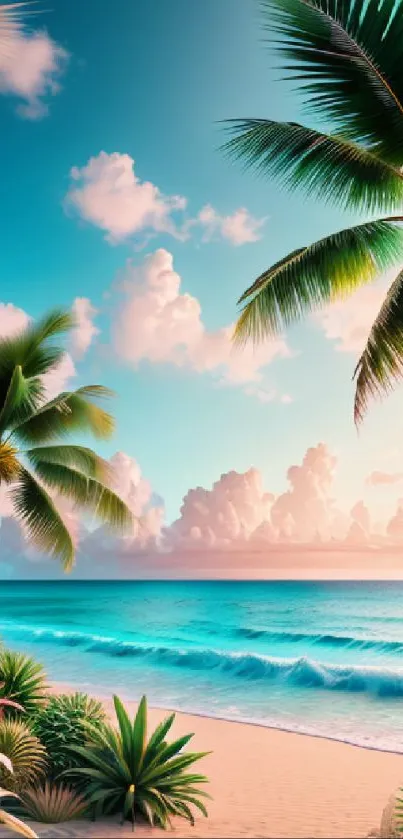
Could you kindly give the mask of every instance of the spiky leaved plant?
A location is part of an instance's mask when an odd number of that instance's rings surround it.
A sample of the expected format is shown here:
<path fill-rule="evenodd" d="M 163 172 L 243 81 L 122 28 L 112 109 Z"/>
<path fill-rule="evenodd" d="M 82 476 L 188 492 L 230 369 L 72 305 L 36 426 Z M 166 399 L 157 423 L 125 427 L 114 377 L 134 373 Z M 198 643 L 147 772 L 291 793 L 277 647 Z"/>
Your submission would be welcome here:
<path fill-rule="evenodd" d="M 193 736 L 192 734 L 182 737 L 168 745 L 165 740 L 175 718 L 175 713 L 160 724 L 147 742 L 147 704 L 145 696 L 141 699 L 135 719 L 131 722 L 119 698 L 114 695 L 114 703 L 118 724 L 118 730 L 106 725 L 101 731 L 94 730 L 92 743 L 86 747 L 75 747 L 74 751 L 81 759 L 81 768 L 69 770 L 63 774 L 86 780 L 84 793 L 95 814 L 121 814 L 122 820 L 130 818 L 133 825 L 137 816 L 145 817 L 151 825 L 167 826 L 172 816 L 178 816 L 194 822 L 191 806 L 196 807 L 207 817 L 207 811 L 200 798 L 209 796 L 197 786 L 208 782 L 204 775 L 188 773 L 184 771 L 208 753 L 183 753 L 182 750 Z"/>
<path fill-rule="evenodd" d="M 0 778 L 1 786 L 18 793 L 25 787 L 36 782 L 43 776 L 46 766 L 46 750 L 37 737 L 33 734 L 28 726 L 17 720 L 4 719 L 0 723 L 0 753 L 6 756 L 12 767 L 12 772 L 4 761 L 0 765 Z"/>
<path fill-rule="evenodd" d="M 278 122 L 268 119 L 247 119 L 232 121 L 234 136 L 224 148 L 263 174 L 276 175 L 286 186 L 352 210 L 369 214 L 371 220 L 340 231 L 310 245 L 304 244 L 265 270 L 242 295 L 239 302 L 245 304 L 236 327 L 236 338 L 241 341 L 251 339 L 257 341 L 276 335 L 286 326 L 313 309 L 344 297 L 403 261 L 403 75 L 401 71 L 403 56 L 403 0 L 261 0 L 267 36 L 283 57 L 283 67 L 299 84 L 310 112 L 324 128 L 312 128 L 293 122 Z M 362 419 L 370 397 L 385 393 L 403 373 L 403 273 L 401 269 L 390 285 L 355 370 L 356 388 L 354 412 L 356 423 Z"/>
<path fill-rule="evenodd" d="M 47 685 L 46 674 L 42 665 L 34 659 L 24 654 L 0 647 L 0 702 L 10 700 L 20 705 L 26 714 L 32 714 L 42 705 L 46 697 Z M 6 705 L 3 714 L 7 716 L 16 716 L 15 712 L 17 709 Z"/>
<path fill-rule="evenodd" d="M 80 760 L 71 748 L 75 746 L 84 744 L 88 738 L 88 722 L 92 728 L 99 728 L 105 723 L 105 712 L 101 703 L 95 699 L 79 692 L 72 695 L 61 694 L 56 696 L 51 696 L 43 707 L 33 715 L 31 723 L 32 730 L 46 748 L 48 763 L 47 773 L 48 777 L 56 778 L 63 770 L 77 766 Z"/>
<path fill-rule="evenodd" d="M 0 823 L 5 825 L 9 830 L 18 834 L 24 836 L 28 839 L 38 839 L 37 834 L 27 825 L 22 821 L 6 811 L 0 808 Z M 0 766 L 4 768 L 9 774 L 13 774 L 13 767 L 9 758 L 0 752 Z M 0 798 L 19 798 L 16 794 L 4 788 L 0 788 Z"/>
<path fill-rule="evenodd" d="M 106 462 L 87 447 L 65 444 L 62 439 L 74 432 L 89 432 L 100 438 L 109 438 L 114 428 L 113 417 L 95 404 L 99 398 L 110 395 L 110 391 L 100 385 L 90 385 L 60 394 L 53 399 L 47 401 L 44 375 L 56 367 L 65 354 L 63 348 L 52 340 L 74 328 L 74 319 L 69 312 L 54 311 L 13 337 L 0 339 L 0 484 L 10 485 L 9 492 L 16 517 L 20 520 L 31 541 L 40 549 L 61 560 L 64 570 L 69 571 L 74 564 L 75 550 L 72 537 L 54 500 L 54 494 L 64 496 L 81 510 L 90 512 L 103 522 L 122 530 L 132 524 L 132 515 L 123 501 L 109 488 L 110 470 Z"/>
<path fill-rule="evenodd" d="M 18 810 L 25 816 L 37 822 L 54 824 L 80 818 L 88 808 L 88 803 L 82 795 L 71 787 L 61 784 L 56 784 L 46 781 L 45 783 L 25 788 L 19 796 Z"/>

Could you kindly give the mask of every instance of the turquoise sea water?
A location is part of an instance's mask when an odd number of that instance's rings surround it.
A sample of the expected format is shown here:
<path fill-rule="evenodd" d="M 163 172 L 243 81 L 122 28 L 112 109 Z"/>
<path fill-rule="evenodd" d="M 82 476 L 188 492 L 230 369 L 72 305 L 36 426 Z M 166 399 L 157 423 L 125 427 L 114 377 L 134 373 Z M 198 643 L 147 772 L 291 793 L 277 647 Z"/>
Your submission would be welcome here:
<path fill-rule="evenodd" d="M 146 692 L 152 705 L 241 720 L 348 741 L 360 745 L 403 753 L 403 583 L 169 582 L 63 582 L 0 583 L 0 634 L 7 645 L 33 654 L 45 664 L 51 679 L 67 682 L 104 694 L 115 692 L 134 699 Z"/>

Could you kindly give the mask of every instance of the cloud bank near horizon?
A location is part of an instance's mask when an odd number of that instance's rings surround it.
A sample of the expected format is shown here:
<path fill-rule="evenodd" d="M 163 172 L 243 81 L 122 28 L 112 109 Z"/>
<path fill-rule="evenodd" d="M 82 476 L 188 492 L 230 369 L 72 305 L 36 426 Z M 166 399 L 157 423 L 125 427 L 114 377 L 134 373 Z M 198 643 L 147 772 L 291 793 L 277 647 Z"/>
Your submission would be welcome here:
<path fill-rule="evenodd" d="M 77 568 L 73 576 L 90 578 L 146 576 L 149 568 L 155 576 L 174 571 L 179 557 L 185 558 L 185 569 L 191 575 L 198 575 L 205 565 L 213 569 L 209 556 L 224 575 L 239 567 L 242 556 L 252 553 L 263 568 L 275 551 L 298 551 L 305 546 L 328 552 L 354 553 L 355 549 L 376 548 L 395 548 L 403 545 L 403 499 L 398 499 L 396 509 L 381 529 L 373 525 L 368 508 L 362 500 L 358 500 L 350 510 L 340 509 L 332 495 L 337 460 L 323 442 L 307 450 L 300 464 L 291 465 L 287 471 L 287 489 L 277 495 L 264 487 L 261 472 L 253 467 L 242 473 L 232 470 L 220 476 L 209 490 L 200 486 L 190 489 L 184 497 L 178 518 L 170 524 L 165 523 L 164 504 L 144 477 L 136 460 L 123 452 L 117 452 L 111 459 L 111 484 L 126 502 L 136 518 L 132 532 L 119 538 L 104 527 L 93 529 L 64 500 L 63 515 L 77 542 Z M 3 517 L 0 529 L 0 578 L 62 576 L 57 565 L 32 549 L 11 513 L 3 491 L 0 495 L 0 513 Z"/>

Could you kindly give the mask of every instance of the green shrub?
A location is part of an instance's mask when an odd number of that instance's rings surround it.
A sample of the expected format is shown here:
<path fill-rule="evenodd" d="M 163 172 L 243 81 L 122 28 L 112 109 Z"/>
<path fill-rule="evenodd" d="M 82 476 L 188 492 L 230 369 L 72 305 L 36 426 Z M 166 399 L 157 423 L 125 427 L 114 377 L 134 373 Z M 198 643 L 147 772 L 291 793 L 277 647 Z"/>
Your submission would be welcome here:
<path fill-rule="evenodd" d="M 186 773 L 186 769 L 208 753 L 183 753 L 182 749 L 189 741 L 193 735 L 184 736 L 167 746 L 165 738 L 175 718 L 174 713 L 158 726 L 148 742 L 146 738 L 147 712 L 146 698 L 142 697 L 134 722 L 131 722 L 120 700 L 115 695 L 114 702 L 118 725 L 118 731 L 106 724 L 101 731 L 94 731 L 91 745 L 82 747 L 76 746 L 75 751 L 81 760 L 81 766 L 62 774 L 84 778 L 87 782 L 84 791 L 89 803 L 94 809 L 94 815 L 120 813 L 123 819 L 130 817 L 133 824 L 137 816 L 145 817 L 151 825 L 168 826 L 171 816 L 180 816 L 194 823 L 194 818 L 190 806 L 195 806 L 207 817 L 207 812 L 200 798 L 209 796 L 198 788 L 199 784 L 207 783 L 207 778 L 202 775 Z"/>
<path fill-rule="evenodd" d="M 54 824 L 71 820 L 82 816 L 88 807 L 87 802 L 79 793 L 70 787 L 62 784 L 53 784 L 47 781 L 44 785 L 37 785 L 24 789 L 19 796 L 20 802 L 18 809 L 22 811 L 24 816 L 39 822 Z"/>
<path fill-rule="evenodd" d="M 47 687 L 46 676 L 43 666 L 32 658 L 20 653 L 0 648 L 0 697 L 19 703 L 23 707 L 27 714 L 32 714 L 45 700 Z M 15 716 L 15 711 L 8 707 L 5 711 L 7 716 Z"/>
<path fill-rule="evenodd" d="M 43 775 L 46 765 L 46 750 L 39 740 L 24 723 L 17 720 L 5 720 L 0 721 L 0 753 L 11 761 L 12 768 L 11 772 L 3 760 L 0 764 L 0 785 L 8 790 L 19 793 L 24 787 L 36 782 Z"/>
<path fill-rule="evenodd" d="M 84 744 L 87 737 L 87 725 L 89 721 L 94 728 L 99 728 L 105 720 L 105 713 L 101 703 L 83 693 L 76 693 L 72 695 L 60 695 L 50 697 L 46 705 L 41 708 L 31 720 L 31 728 L 46 748 L 48 760 L 48 774 L 50 778 L 56 778 L 63 770 L 76 766 L 78 758 L 70 747 Z"/>

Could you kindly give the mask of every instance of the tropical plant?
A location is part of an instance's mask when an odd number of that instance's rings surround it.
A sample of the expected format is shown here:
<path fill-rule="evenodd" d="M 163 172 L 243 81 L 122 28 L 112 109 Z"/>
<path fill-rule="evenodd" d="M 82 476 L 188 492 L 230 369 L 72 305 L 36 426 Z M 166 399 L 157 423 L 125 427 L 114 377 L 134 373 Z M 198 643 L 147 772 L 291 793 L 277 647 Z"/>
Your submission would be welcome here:
<path fill-rule="evenodd" d="M 175 718 L 174 713 L 160 724 L 147 742 L 147 704 L 145 696 L 140 702 L 135 719 L 131 722 L 125 709 L 118 697 L 114 696 L 114 703 L 119 730 L 105 725 L 102 730 L 93 732 L 93 741 L 89 746 L 75 747 L 74 751 L 81 757 L 81 767 L 62 773 L 75 777 L 81 777 L 87 781 L 84 792 L 88 802 L 94 809 L 94 815 L 120 813 L 123 820 L 130 817 L 133 825 L 137 816 L 145 817 L 151 825 L 168 826 L 171 816 L 180 816 L 194 823 L 191 806 L 197 807 L 206 817 L 207 812 L 200 798 L 209 796 L 197 786 L 208 782 L 204 775 L 185 773 L 186 769 L 208 753 L 183 753 L 182 751 L 193 735 L 184 736 L 169 745 L 164 740 Z"/>
<path fill-rule="evenodd" d="M 11 791 L 19 793 L 24 787 L 34 783 L 43 775 L 46 765 L 46 750 L 37 737 L 33 735 L 28 726 L 17 720 L 4 719 L 0 724 L 0 752 L 11 762 L 12 770 L 3 761 L 0 765 L 0 784 Z"/>
<path fill-rule="evenodd" d="M 1 697 L 0 704 L 5 706 L 5 716 L 14 715 L 14 710 L 23 710 L 28 714 L 33 713 L 45 700 L 47 687 L 46 676 L 43 666 L 32 658 L 22 653 L 0 648 L 0 693 Z M 17 709 L 9 704 L 9 700 L 18 705 Z"/>
<path fill-rule="evenodd" d="M 64 770 L 78 765 L 80 759 L 71 751 L 71 746 L 82 745 L 88 738 L 88 731 L 86 726 L 91 723 L 92 728 L 100 728 L 105 720 L 105 713 L 101 703 L 83 693 L 76 693 L 72 695 L 59 695 L 50 697 L 46 705 L 33 715 L 31 726 L 32 730 L 46 748 L 48 760 L 48 776 L 54 778 Z"/>
<path fill-rule="evenodd" d="M 237 323 L 235 337 L 237 341 L 257 340 L 276 335 L 286 326 L 311 310 L 349 294 L 403 260 L 403 77 L 401 71 L 403 52 L 403 0 L 270 0 L 261 0 L 265 27 L 283 59 L 284 69 L 300 85 L 310 112 L 325 127 L 321 130 L 294 123 L 260 119 L 230 120 L 233 137 L 224 145 L 227 151 L 262 173 L 277 176 L 284 185 L 342 206 L 378 217 L 331 235 L 311 245 L 300 247 L 265 270 L 242 295 L 239 302 L 245 304 Z M 387 392 L 403 372 L 403 271 L 399 271 L 391 284 L 370 332 L 366 346 L 355 369 L 356 389 L 354 410 L 356 423 L 362 419 L 370 398 Z"/>
<path fill-rule="evenodd" d="M 11 700 L 4 697 L 0 697 L 0 721 L 4 719 L 6 713 L 5 709 L 11 709 L 15 711 L 24 712 L 23 706 L 16 702 Z M 0 683 L 0 690 L 4 689 L 4 683 Z"/>
<path fill-rule="evenodd" d="M 24 816 L 38 822 L 54 824 L 71 820 L 82 816 L 88 808 L 88 804 L 82 795 L 70 787 L 62 784 L 56 785 L 47 781 L 42 785 L 36 785 L 24 789 L 19 796 L 18 810 L 22 812 Z"/>
<path fill-rule="evenodd" d="M 27 839 L 38 839 L 37 834 L 27 825 L 22 821 L 6 811 L 0 808 L 0 823 L 5 825 L 11 831 L 27 837 Z M 0 765 L 6 768 L 8 772 L 13 773 L 13 768 L 11 762 L 6 756 L 0 753 Z M 4 797 L 19 798 L 16 794 L 6 789 L 0 788 L 0 799 Z"/>
<path fill-rule="evenodd" d="M 51 341 L 74 328 L 74 319 L 71 314 L 63 311 L 53 311 L 15 336 L 0 340 L 0 484 L 9 484 L 14 511 L 31 541 L 40 549 L 61 560 L 64 570 L 69 571 L 74 563 L 75 550 L 72 537 L 54 500 L 54 495 L 64 496 L 81 510 L 90 512 L 103 522 L 119 529 L 129 526 L 132 521 L 131 513 L 125 504 L 108 486 L 111 477 L 108 464 L 89 448 L 61 443 L 60 439 L 75 431 L 90 432 L 101 439 L 110 437 L 114 427 L 113 417 L 96 404 L 97 399 L 111 395 L 110 391 L 100 385 L 91 385 L 62 393 L 49 401 L 46 397 L 46 374 L 55 369 L 63 357 L 65 351 Z"/>

